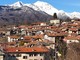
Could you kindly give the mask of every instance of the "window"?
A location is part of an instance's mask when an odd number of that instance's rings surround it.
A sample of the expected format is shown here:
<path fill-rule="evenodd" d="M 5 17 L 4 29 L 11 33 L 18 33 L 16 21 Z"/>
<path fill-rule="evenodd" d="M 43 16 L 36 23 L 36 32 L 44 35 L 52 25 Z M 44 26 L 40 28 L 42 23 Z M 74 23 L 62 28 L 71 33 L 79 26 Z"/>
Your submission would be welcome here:
<path fill-rule="evenodd" d="M 16 54 L 16 57 L 21 57 L 21 54 Z"/>
<path fill-rule="evenodd" d="M 13 54 L 10 56 L 15 57 L 15 55 Z"/>
<path fill-rule="evenodd" d="M 73 41 L 68 41 L 71 42 Z"/>
<path fill-rule="evenodd" d="M 30 59 L 28 60 L 32 60 L 34 59 Z"/>
<path fill-rule="evenodd" d="M 27 59 L 27 56 L 23 56 L 23 59 Z"/>
<path fill-rule="evenodd" d="M 6 55 L 9 57 L 10 57 L 10 55 Z"/>
<path fill-rule="evenodd" d="M 40 55 L 41 56 L 43 56 L 42 52 Z"/>
<path fill-rule="evenodd" d="M 33 60 L 37 60 L 39 59 L 35 59 Z"/>
<path fill-rule="evenodd" d="M 35 56 L 39 55 L 35 53 L 34 56 Z"/>
<path fill-rule="evenodd" d="M 29 54 L 29 56 L 33 56 L 33 54 Z"/>

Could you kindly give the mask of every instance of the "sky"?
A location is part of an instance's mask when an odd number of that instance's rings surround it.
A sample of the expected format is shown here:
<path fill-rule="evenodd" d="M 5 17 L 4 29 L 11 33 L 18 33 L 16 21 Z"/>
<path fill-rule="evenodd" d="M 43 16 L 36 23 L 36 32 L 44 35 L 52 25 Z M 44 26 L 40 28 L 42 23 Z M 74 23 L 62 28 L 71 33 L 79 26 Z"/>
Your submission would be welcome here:
<path fill-rule="evenodd" d="M 0 5 L 3 5 L 12 4 L 18 1 L 22 1 L 24 3 L 35 3 L 37 1 L 41 1 L 46 2 L 50 4 L 54 7 L 58 9 L 59 10 L 64 10 L 66 12 L 80 12 L 80 0 L 0 0 Z"/>

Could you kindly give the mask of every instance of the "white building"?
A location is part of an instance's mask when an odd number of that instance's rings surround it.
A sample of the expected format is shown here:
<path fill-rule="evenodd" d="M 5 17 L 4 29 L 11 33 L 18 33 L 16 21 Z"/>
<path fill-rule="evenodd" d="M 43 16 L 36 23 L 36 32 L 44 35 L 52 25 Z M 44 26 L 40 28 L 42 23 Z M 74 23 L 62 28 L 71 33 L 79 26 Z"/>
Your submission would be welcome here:
<path fill-rule="evenodd" d="M 8 37 L 8 42 L 12 42 L 17 41 L 20 37 L 15 35 L 13 36 L 8 36 L 7 39 Z"/>
<path fill-rule="evenodd" d="M 79 42 L 78 38 L 79 40 L 78 36 L 68 36 L 63 39 L 67 44 L 71 43 L 75 43 L 73 42 L 78 43 L 79 43 Z"/>
<path fill-rule="evenodd" d="M 27 48 L 29 47 L 25 48 L 27 47 L 9 47 L 5 49 L 5 56 L 4 60 L 47 60 L 45 57 L 48 52 L 48 51 L 49 50 L 44 47 L 33 47 Z"/>
<path fill-rule="evenodd" d="M 53 19 L 55 20 L 50 20 L 50 23 L 55 25 L 59 25 L 60 24 L 60 20 L 58 19 Z"/>

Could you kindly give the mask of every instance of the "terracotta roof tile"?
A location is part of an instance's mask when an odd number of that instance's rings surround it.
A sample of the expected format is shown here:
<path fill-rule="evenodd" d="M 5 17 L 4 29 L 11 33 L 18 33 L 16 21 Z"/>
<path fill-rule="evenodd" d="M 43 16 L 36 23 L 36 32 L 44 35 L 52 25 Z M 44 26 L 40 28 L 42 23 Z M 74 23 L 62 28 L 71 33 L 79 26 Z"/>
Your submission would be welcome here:
<path fill-rule="evenodd" d="M 25 41 L 26 40 L 30 40 L 31 38 L 31 36 L 24 36 Z"/>
<path fill-rule="evenodd" d="M 77 28 L 70 28 L 69 30 L 73 31 L 77 31 L 79 29 Z"/>
<path fill-rule="evenodd" d="M 38 35 L 33 36 L 31 37 L 35 39 L 39 38 L 43 38 L 44 37 L 43 34 Z"/>
<path fill-rule="evenodd" d="M 5 53 L 10 53 L 8 52 L 12 53 L 16 53 L 14 52 L 20 53 L 20 52 L 24 53 L 29 52 L 48 52 L 48 49 L 44 47 L 40 46 L 42 47 L 30 47 L 32 48 L 26 47 L 8 47 L 4 49 Z"/>
<path fill-rule="evenodd" d="M 55 36 L 53 37 L 58 36 L 67 36 L 69 34 L 66 32 L 62 32 L 58 33 L 49 33 L 46 35 L 51 36 Z"/>
<path fill-rule="evenodd" d="M 13 36 L 9 36 L 10 38 L 14 38 L 17 39 L 21 36 L 14 35 Z"/>
<path fill-rule="evenodd" d="M 68 36 L 63 39 L 64 41 L 69 40 L 77 40 L 77 37 L 75 36 Z"/>

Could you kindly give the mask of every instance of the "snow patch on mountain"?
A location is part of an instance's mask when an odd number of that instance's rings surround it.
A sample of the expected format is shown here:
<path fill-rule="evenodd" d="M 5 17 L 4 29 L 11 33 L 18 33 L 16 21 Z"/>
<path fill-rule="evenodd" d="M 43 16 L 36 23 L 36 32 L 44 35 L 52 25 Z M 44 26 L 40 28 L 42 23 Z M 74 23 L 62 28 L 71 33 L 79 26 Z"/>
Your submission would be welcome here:
<path fill-rule="evenodd" d="M 19 1 L 15 3 L 8 6 L 11 6 L 15 8 L 16 7 L 21 7 L 25 5 L 20 1 Z"/>
<path fill-rule="evenodd" d="M 74 13 L 69 13 L 70 16 L 68 16 L 72 19 L 78 19 L 79 18 L 80 20 L 80 12 L 72 12 Z"/>
<path fill-rule="evenodd" d="M 57 13 L 58 11 L 58 10 L 49 4 L 45 2 L 39 1 L 35 2 L 34 5 L 38 7 L 40 10 L 45 12 L 49 14 L 49 15 L 53 15 L 53 13 Z"/>
<path fill-rule="evenodd" d="M 50 15 L 53 15 L 53 13 L 57 13 L 58 11 L 58 10 L 49 4 L 45 2 L 39 1 L 36 2 L 32 4 L 27 4 L 25 5 L 34 9 L 34 10 L 41 11 L 45 12 Z"/>
<path fill-rule="evenodd" d="M 34 9 L 34 10 L 41 11 L 36 5 L 32 4 L 27 4 L 24 6 L 27 6 Z"/>
<path fill-rule="evenodd" d="M 63 10 L 59 10 L 57 13 L 58 18 L 61 19 L 65 20 L 69 18 L 69 17 L 68 13 L 64 12 Z"/>

